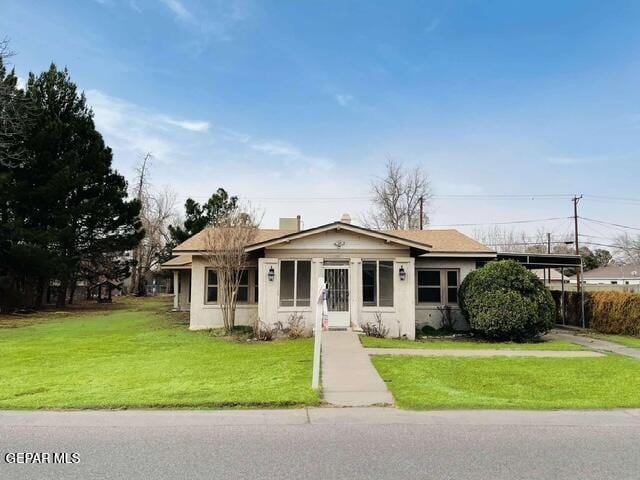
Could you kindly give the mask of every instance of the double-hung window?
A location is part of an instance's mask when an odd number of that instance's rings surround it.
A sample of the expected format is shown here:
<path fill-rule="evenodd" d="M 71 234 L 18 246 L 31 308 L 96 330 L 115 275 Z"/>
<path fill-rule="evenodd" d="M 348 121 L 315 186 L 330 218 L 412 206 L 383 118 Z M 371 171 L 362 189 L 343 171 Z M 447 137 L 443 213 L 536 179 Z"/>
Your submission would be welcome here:
<path fill-rule="evenodd" d="M 426 303 L 443 304 L 456 304 L 458 301 L 459 275 L 459 270 L 455 269 L 417 269 L 417 295 L 418 303 L 424 304 Z"/>
<path fill-rule="evenodd" d="M 366 260 L 362 262 L 362 286 L 363 306 L 370 307 L 393 307 L 394 284 L 393 265 L 394 261 L 388 260 Z"/>
<path fill-rule="evenodd" d="M 280 307 L 310 307 L 311 276 L 311 261 L 307 260 L 284 260 L 280 262 Z"/>

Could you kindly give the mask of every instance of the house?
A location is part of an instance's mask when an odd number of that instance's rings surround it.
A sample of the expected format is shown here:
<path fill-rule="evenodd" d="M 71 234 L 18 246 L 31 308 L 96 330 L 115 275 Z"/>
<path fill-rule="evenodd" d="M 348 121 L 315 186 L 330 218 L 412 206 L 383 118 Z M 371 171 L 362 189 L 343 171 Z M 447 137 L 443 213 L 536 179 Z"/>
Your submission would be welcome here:
<path fill-rule="evenodd" d="M 480 265 L 498 257 L 495 251 L 455 230 L 408 230 L 378 231 L 351 224 L 350 215 L 344 214 L 340 221 L 302 230 L 299 219 L 281 219 L 280 229 L 260 229 L 254 243 L 246 246 L 248 262 L 240 284 L 236 314 L 236 325 L 252 325 L 256 319 L 268 324 L 286 320 L 293 312 L 301 313 L 308 327 L 314 323 L 318 280 L 323 277 L 328 287 L 329 327 L 334 328 L 356 327 L 368 322 L 374 322 L 379 314 L 393 336 L 405 335 L 414 339 L 416 329 L 426 324 L 439 327 L 442 319 L 439 307 L 449 305 L 458 321 L 464 322 L 458 307 L 458 288 L 465 276 Z M 173 271 L 174 287 L 174 309 L 190 311 L 190 329 L 220 328 L 223 324 L 219 301 L 217 272 L 207 262 L 205 253 L 206 231 L 195 235 L 172 250 L 175 257 L 163 264 L 162 269 Z"/>
<path fill-rule="evenodd" d="M 613 264 L 607 266 L 587 271 L 583 275 L 583 280 L 585 284 L 590 285 L 640 285 L 640 264 L 617 265 Z M 572 277 L 569 281 L 573 284 L 577 283 L 576 277 Z"/>
<path fill-rule="evenodd" d="M 563 283 L 568 284 L 571 278 L 556 269 L 552 268 L 550 269 L 537 269 L 531 270 L 535 275 L 547 285 L 559 285 Z"/>

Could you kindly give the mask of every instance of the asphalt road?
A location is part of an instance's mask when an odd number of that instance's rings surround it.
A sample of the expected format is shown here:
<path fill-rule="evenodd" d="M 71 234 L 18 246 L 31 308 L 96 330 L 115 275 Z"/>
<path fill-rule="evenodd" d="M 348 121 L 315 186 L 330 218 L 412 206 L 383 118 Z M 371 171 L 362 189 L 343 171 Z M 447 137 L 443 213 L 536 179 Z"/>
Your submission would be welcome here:
<path fill-rule="evenodd" d="M 417 414 L 388 409 L 313 409 L 281 411 L 237 412 L 0 412 L 0 479 L 218 479 L 412 479 L 635 479 L 640 478 L 640 411 L 588 412 L 438 412 Z M 67 465 L 6 463 L 6 454 L 13 452 L 77 452 L 81 462 Z"/>

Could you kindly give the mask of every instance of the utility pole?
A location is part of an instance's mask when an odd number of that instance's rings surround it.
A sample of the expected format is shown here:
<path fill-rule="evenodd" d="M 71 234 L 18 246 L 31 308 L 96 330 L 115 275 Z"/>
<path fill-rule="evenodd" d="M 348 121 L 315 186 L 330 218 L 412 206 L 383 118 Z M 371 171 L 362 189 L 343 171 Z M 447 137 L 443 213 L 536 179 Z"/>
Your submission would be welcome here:
<path fill-rule="evenodd" d="M 574 209 L 574 230 L 575 238 L 574 236 L 575 250 L 575 254 L 579 256 L 580 255 L 579 246 L 579 239 L 578 216 L 578 202 L 583 198 L 583 194 L 579 196 L 575 195 L 572 200 Z M 581 273 L 579 269 L 576 273 L 577 285 L 577 291 L 580 292 L 582 287 L 581 282 Z"/>
<path fill-rule="evenodd" d="M 422 195 L 419 200 L 420 219 L 419 222 L 420 230 L 423 230 L 423 224 L 424 208 L 423 204 L 424 202 L 424 198 Z"/>

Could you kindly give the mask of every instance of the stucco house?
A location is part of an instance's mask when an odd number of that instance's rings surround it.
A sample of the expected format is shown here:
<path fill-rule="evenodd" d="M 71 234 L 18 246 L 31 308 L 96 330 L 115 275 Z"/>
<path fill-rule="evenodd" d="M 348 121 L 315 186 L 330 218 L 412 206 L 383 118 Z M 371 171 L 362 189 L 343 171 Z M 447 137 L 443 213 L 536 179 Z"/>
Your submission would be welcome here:
<path fill-rule="evenodd" d="M 356 328 L 367 322 L 374 322 L 379 313 L 392 336 L 405 335 L 413 340 L 416 329 L 426 324 L 438 327 L 443 319 L 438 307 L 449 305 L 457 319 L 463 322 L 458 306 L 458 287 L 468 273 L 497 256 L 493 250 L 455 230 L 406 230 L 380 231 L 352 225 L 350 217 L 346 214 L 337 222 L 300 230 L 300 219 L 281 219 L 279 229 L 260 229 L 254 243 L 246 246 L 248 261 L 238 294 L 236 325 L 252 325 L 257 318 L 268 325 L 278 321 L 285 323 L 293 312 L 302 313 L 307 326 L 311 327 L 315 317 L 315 294 L 319 278 L 324 278 L 328 286 L 329 328 Z M 219 304 L 217 272 L 206 261 L 205 232 L 200 232 L 173 249 L 174 257 L 161 267 L 173 271 L 174 291 L 174 309 L 190 311 L 190 329 L 205 329 L 221 327 L 223 322 Z"/>
<path fill-rule="evenodd" d="M 585 284 L 590 285 L 640 285 L 640 264 L 631 264 L 621 265 L 613 264 L 587 271 L 583 275 L 583 280 Z M 575 276 L 570 279 L 572 284 L 576 284 L 577 280 Z"/>

